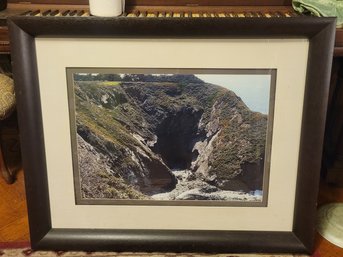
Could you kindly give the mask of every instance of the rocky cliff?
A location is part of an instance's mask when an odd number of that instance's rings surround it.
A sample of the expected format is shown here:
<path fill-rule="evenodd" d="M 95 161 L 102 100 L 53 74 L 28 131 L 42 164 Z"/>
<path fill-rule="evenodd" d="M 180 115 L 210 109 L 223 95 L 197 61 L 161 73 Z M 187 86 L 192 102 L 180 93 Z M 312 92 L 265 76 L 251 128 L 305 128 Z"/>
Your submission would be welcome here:
<path fill-rule="evenodd" d="M 264 157 L 267 122 L 267 116 L 251 111 L 238 96 L 224 88 L 204 82 L 192 75 L 155 76 L 149 75 L 127 75 L 119 81 L 75 81 L 75 97 L 79 163 L 82 195 L 86 198 L 146 199 L 205 199 L 220 200 L 259 199 L 246 193 L 262 189 Z"/>

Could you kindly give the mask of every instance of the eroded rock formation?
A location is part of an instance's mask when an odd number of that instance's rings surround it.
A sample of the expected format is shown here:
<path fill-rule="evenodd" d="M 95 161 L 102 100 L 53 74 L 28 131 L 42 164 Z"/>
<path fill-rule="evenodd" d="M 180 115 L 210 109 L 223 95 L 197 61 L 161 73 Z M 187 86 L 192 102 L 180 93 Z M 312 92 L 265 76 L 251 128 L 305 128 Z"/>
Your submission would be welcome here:
<path fill-rule="evenodd" d="M 137 194 L 122 194 L 121 199 L 130 198 L 181 199 L 199 199 L 226 200 L 243 197 L 251 191 L 262 190 L 263 178 L 263 168 L 267 122 L 267 116 L 249 110 L 240 98 L 227 89 L 204 82 L 192 75 L 160 76 L 128 75 L 119 83 L 114 85 L 93 81 L 75 81 L 77 132 L 80 138 L 78 148 L 81 178 L 81 189 L 84 195 L 91 198 L 107 198 L 95 189 L 103 182 L 93 178 L 99 173 L 92 165 L 93 173 L 81 163 L 92 156 L 104 166 L 103 172 L 120 180 L 125 186 L 122 190 L 135 190 Z M 236 195 L 225 191 L 238 191 L 241 196 Z M 85 145 L 91 147 L 89 151 L 85 151 Z M 91 191 L 95 192 L 92 194 L 84 193 Z"/>

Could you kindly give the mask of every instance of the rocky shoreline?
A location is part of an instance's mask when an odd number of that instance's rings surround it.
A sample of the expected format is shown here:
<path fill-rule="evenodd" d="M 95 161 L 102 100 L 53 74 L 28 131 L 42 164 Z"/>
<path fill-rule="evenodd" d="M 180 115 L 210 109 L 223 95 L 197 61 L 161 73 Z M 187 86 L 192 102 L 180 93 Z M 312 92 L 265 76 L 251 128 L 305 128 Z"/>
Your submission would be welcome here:
<path fill-rule="evenodd" d="M 195 178 L 193 173 L 189 170 L 174 170 L 173 173 L 177 179 L 177 183 L 174 189 L 169 192 L 155 194 L 150 196 L 152 199 L 157 200 L 205 200 L 228 201 L 237 201 L 258 202 L 262 202 L 262 195 L 256 195 L 243 192 L 221 190 L 218 188 L 209 184 L 203 180 L 198 178 Z"/>
<path fill-rule="evenodd" d="M 204 82 L 192 75 L 157 76 L 133 75 L 119 83 L 108 83 L 89 81 L 80 81 L 75 83 L 75 102 L 77 113 L 76 122 L 78 136 L 85 142 L 78 145 L 79 168 L 82 195 L 90 199 L 95 198 L 118 199 L 196 200 L 251 201 L 261 201 L 262 196 L 251 192 L 262 191 L 264 171 L 264 157 L 267 121 L 267 116 L 250 110 L 239 97 L 227 89 Z M 86 158 L 94 165 L 93 172 L 82 164 Z M 80 147 L 86 143 L 93 150 L 87 152 L 85 147 Z M 98 162 L 101 155 L 103 166 L 94 164 Z"/>

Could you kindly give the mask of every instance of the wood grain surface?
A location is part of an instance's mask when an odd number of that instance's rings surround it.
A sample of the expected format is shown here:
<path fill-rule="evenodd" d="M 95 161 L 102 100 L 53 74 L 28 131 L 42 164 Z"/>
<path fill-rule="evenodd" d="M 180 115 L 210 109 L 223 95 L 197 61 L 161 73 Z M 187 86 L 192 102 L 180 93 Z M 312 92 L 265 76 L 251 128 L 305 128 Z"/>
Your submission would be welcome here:
<path fill-rule="evenodd" d="M 23 171 L 21 170 L 17 175 L 17 181 L 12 185 L 7 185 L 1 177 L 0 182 L 0 242 L 18 242 L 29 241 L 29 233 L 27 216 L 26 211 L 24 180 Z M 332 244 L 317 234 L 316 241 L 316 253 L 312 256 L 319 257 L 343 257 L 343 249 Z M 343 202 L 343 188 L 333 187 L 322 182 L 318 200 L 319 207 L 326 203 L 339 202 Z"/>
<path fill-rule="evenodd" d="M 24 171 L 20 170 L 17 175 L 17 179 L 15 183 L 9 186 L 4 180 L 5 179 L 0 178 L 0 241 L 2 242 L 29 241 L 29 234 L 27 214 L 23 172 Z"/>

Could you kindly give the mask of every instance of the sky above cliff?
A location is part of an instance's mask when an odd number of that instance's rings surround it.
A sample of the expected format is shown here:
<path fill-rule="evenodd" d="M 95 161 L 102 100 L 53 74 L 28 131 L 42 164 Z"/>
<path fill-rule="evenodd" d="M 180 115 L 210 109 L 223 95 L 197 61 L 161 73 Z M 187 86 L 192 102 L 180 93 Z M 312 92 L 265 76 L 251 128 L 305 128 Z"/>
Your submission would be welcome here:
<path fill-rule="evenodd" d="M 248 107 L 253 111 L 260 112 L 267 115 L 269 111 L 270 93 L 271 79 L 271 75 L 267 74 L 196 74 L 196 76 L 206 82 L 224 87 L 232 91 L 241 98 Z"/>

